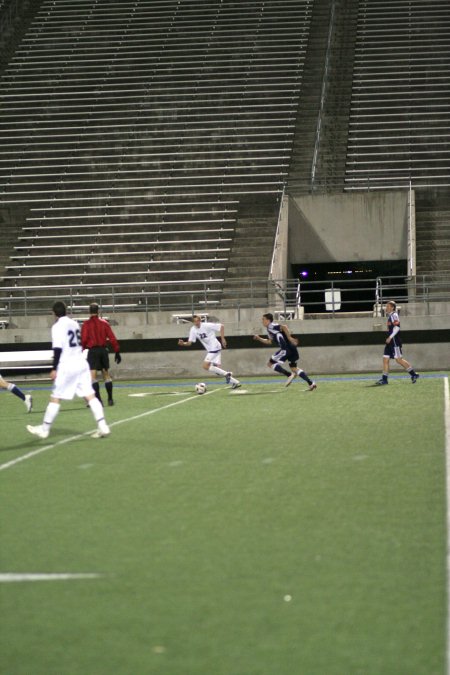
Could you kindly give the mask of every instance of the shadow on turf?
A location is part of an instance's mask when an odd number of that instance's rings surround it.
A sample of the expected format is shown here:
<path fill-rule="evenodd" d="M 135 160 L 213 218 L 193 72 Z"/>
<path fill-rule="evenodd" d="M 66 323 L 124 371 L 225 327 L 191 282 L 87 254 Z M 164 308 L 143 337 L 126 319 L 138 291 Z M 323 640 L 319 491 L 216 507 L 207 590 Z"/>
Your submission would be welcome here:
<path fill-rule="evenodd" d="M 18 444 L 0 448 L 0 452 L 14 451 L 19 450 L 30 450 L 38 448 L 42 445 L 52 445 L 68 437 L 76 436 L 80 436 L 79 440 L 91 440 L 90 437 L 89 432 L 84 433 L 82 430 L 78 430 L 74 428 L 70 429 L 66 429 L 58 427 L 57 431 L 49 436 L 47 439 L 40 439 L 32 435 L 25 431 L 26 435 L 26 440 Z"/>

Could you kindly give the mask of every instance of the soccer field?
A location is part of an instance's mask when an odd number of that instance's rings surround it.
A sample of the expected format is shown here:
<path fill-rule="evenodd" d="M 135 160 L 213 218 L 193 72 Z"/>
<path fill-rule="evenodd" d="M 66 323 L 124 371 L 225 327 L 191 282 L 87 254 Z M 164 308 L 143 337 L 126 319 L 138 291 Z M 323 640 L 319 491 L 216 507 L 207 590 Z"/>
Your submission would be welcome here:
<path fill-rule="evenodd" d="M 3 509 L 1 535 L 1 671 L 7 675 L 443 675 L 446 671 L 446 523 L 444 377 L 425 376 L 413 387 L 408 377 L 392 378 L 388 387 L 371 387 L 374 378 L 319 378 L 317 392 L 306 392 L 300 383 L 285 389 L 281 378 L 248 379 L 236 394 L 212 379 L 204 396 L 195 395 L 192 382 L 122 384 L 115 388 L 116 406 L 105 411 L 113 432 L 109 438 L 95 440 L 85 433 L 94 430 L 93 418 L 81 400 L 65 404 L 47 441 L 39 441 L 25 432 L 26 423 L 40 424 L 48 398 L 48 388 L 34 391 L 34 412 L 27 416 L 16 397 L 0 394 L 2 429 L 0 477 Z M 98 575 L 84 578 L 25 580 L 37 573 Z"/>

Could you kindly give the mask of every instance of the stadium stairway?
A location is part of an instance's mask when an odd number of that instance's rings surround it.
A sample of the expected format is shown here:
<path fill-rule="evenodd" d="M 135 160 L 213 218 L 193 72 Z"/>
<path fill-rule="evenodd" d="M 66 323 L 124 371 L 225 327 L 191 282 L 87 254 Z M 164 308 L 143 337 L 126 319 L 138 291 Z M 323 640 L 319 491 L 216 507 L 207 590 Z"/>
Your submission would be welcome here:
<path fill-rule="evenodd" d="M 29 210 L 13 255 L 2 281 L 10 296 L 34 298 L 34 307 L 45 306 L 53 295 L 77 294 L 80 306 L 91 298 L 114 294 L 115 307 L 139 307 L 145 295 L 148 308 L 160 308 L 162 294 L 167 304 L 175 307 L 188 297 L 197 304 L 220 303 L 226 277 L 239 272 L 247 261 L 238 251 L 243 227 L 250 226 L 247 203 L 260 201 L 269 207 L 251 234 L 254 250 L 261 253 L 259 260 L 245 270 L 250 276 L 268 275 L 276 221 L 276 206 L 286 182 L 308 38 L 312 0 L 265 1 L 197 0 L 181 4 L 175 0 L 117 0 L 43 0 L 3 73 L 0 84 L 0 198 L 4 205 L 26 205 Z M 126 278 L 127 287 L 113 288 Z"/>
<path fill-rule="evenodd" d="M 302 96 L 300 101 L 287 189 L 290 194 L 300 194 L 312 191 L 340 192 L 344 189 L 345 168 L 350 104 L 351 100 L 353 61 L 358 0 L 316 0 L 312 11 L 309 47 L 306 56 L 303 77 Z"/>

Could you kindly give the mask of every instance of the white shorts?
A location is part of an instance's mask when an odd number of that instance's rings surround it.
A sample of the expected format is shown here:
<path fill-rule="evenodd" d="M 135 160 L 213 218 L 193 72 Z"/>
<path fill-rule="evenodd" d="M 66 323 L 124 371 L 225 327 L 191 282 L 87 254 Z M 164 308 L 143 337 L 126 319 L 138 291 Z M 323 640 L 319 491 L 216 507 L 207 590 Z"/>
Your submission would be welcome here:
<path fill-rule="evenodd" d="M 204 360 L 208 363 L 212 363 L 214 365 L 221 365 L 221 351 L 217 351 L 219 352 L 207 352 L 207 353 Z"/>
<path fill-rule="evenodd" d="M 87 361 L 83 359 L 74 359 L 59 365 L 53 387 L 52 396 L 59 399 L 67 400 L 71 400 L 76 396 L 85 398 L 86 397 L 95 394 L 92 386 L 90 370 Z"/>

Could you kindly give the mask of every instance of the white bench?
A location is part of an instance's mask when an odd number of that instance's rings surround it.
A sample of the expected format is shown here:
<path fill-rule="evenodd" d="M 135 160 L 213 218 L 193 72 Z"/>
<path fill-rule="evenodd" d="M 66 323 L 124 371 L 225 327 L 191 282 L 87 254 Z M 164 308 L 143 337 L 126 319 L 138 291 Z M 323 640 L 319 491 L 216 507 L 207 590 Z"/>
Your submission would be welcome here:
<path fill-rule="evenodd" d="M 172 316 L 172 320 L 178 324 L 191 323 L 192 321 L 192 314 L 173 314 Z M 201 321 L 207 321 L 209 316 L 208 314 L 204 313 L 200 313 L 199 315 L 201 319 Z"/>
<path fill-rule="evenodd" d="M 274 311 L 274 318 L 278 321 L 289 321 L 299 319 L 304 319 L 304 307 L 300 306 L 295 307 L 287 307 L 283 310 Z"/>
<path fill-rule="evenodd" d="M 33 350 L 29 351 L 16 351 L 0 352 L 0 373 L 9 370 L 35 370 L 48 366 L 52 366 L 53 362 L 53 350 Z"/>

